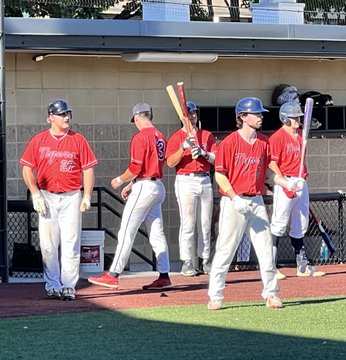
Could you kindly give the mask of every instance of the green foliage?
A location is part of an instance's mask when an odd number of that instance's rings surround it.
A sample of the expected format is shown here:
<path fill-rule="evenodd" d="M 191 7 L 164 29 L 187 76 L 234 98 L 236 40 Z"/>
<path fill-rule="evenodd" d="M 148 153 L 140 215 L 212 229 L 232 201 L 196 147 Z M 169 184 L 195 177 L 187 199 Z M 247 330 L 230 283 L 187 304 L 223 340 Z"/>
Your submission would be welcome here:
<path fill-rule="evenodd" d="M 119 1 L 99 0 L 5 0 L 5 9 L 4 13 L 6 17 L 40 17 L 63 18 L 97 19 L 102 18 L 101 13 Z"/>

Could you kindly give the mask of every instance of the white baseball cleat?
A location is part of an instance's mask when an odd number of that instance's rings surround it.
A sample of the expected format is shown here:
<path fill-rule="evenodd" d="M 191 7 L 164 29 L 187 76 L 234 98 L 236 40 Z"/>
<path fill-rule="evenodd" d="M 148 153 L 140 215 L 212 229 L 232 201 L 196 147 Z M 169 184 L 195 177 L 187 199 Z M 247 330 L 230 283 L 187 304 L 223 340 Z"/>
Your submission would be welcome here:
<path fill-rule="evenodd" d="M 281 272 L 278 270 L 276 272 L 277 279 L 280 280 L 286 279 L 286 275 L 285 275 Z"/>
<path fill-rule="evenodd" d="M 208 310 L 218 310 L 222 309 L 223 305 L 223 301 L 221 300 L 210 300 L 208 304 Z"/>
<path fill-rule="evenodd" d="M 282 308 L 284 307 L 279 297 L 274 294 L 270 294 L 267 299 L 266 303 L 266 307 L 275 309 Z"/>
<path fill-rule="evenodd" d="M 318 271 L 312 266 L 308 265 L 306 268 L 305 272 L 301 272 L 297 267 L 297 277 L 321 277 L 325 275 L 325 272 L 319 271 Z"/>

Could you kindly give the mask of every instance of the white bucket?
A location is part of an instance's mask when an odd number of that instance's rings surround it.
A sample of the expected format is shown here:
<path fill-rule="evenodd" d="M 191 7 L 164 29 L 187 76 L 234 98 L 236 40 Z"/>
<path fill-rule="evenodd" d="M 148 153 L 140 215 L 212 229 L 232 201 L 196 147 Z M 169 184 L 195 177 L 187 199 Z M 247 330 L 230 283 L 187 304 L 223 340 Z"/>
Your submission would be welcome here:
<path fill-rule="evenodd" d="M 104 270 L 104 248 L 105 232 L 100 230 L 93 230 L 89 231 L 81 231 L 81 244 L 80 267 L 80 278 L 86 278 L 90 276 L 101 274 Z"/>

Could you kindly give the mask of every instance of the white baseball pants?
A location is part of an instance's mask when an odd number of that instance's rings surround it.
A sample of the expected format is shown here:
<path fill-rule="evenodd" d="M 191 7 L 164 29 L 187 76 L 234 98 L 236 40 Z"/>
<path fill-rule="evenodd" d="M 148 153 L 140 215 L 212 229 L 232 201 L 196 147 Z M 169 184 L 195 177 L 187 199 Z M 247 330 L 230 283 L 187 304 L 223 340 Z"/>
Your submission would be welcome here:
<path fill-rule="evenodd" d="M 109 271 L 120 274 L 124 269 L 130 256 L 134 241 L 140 225 L 144 222 L 148 233 L 149 239 L 157 260 L 157 270 L 161 273 L 168 273 L 170 269 L 168 247 L 163 228 L 162 211 L 161 207 L 165 197 L 165 189 L 163 183 L 159 180 L 154 181 L 147 179 L 140 180 L 133 184 L 131 193 L 126 203 L 123 213 L 119 232 L 118 233 L 118 242 L 114 258 Z"/>
<path fill-rule="evenodd" d="M 193 176 L 179 175 L 176 176 L 175 185 L 175 192 L 179 208 L 180 216 L 179 247 L 181 261 L 192 260 L 194 255 L 194 241 L 197 227 L 197 256 L 208 261 L 210 254 L 210 249 L 211 227 L 213 207 L 213 191 L 210 176 L 198 177 L 200 176 Z"/>
<path fill-rule="evenodd" d="M 59 194 L 55 194 L 45 190 L 41 190 L 43 196 L 48 206 L 48 213 L 44 216 L 39 215 L 39 232 L 40 246 L 43 260 L 45 287 L 47 291 L 51 289 L 73 288 L 74 289 L 79 278 L 80 253 L 81 237 L 81 214 L 80 210 L 81 196 L 81 192 L 78 190 Z"/>
<path fill-rule="evenodd" d="M 212 264 L 209 280 L 209 287 L 208 294 L 211 300 L 223 300 L 223 290 L 225 286 L 225 280 L 230 266 L 244 233 L 251 242 L 253 246 L 257 256 L 260 268 L 260 272 L 263 285 L 262 297 L 265 299 L 271 294 L 276 294 L 278 290 L 276 274 L 276 269 L 273 264 L 272 241 L 268 217 L 262 196 L 250 197 L 244 197 L 251 209 L 249 213 L 243 215 L 234 209 L 232 199 L 222 196 L 220 205 L 219 233 L 216 244 L 216 249 Z"/>
<path fill-rule="evenodd" d="M 295 238 L 303 238 L 307 230 L 309 222 L 309 195 L 307 183 L 305 182 L 302 190 L 296 193 L 296 197 L 291 199 L 286 196 L 281 186 L 277 185 L 274 186 L 273 203 L 273 212 L 271 220 L 271 234 L 281 237 L 285 234 L 288 224 L 290 224 L 289 232 L 289 236 Z"/>

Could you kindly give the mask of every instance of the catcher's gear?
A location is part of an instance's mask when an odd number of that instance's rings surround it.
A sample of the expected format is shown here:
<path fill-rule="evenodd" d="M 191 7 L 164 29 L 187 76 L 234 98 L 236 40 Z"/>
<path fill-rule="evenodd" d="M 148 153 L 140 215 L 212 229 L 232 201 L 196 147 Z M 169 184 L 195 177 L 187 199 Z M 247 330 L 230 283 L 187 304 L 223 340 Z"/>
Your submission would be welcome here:
<path fill-rule="evenodd" d="M 237 103 L 235 108 L 235 112 L 237 116 L 242 113 L 254 113 L 269 112 L 268 110 L 263 107 L 261 100 L 255 97 L 247 97 L 240 99 Z"/>
<path fill-rule="evenodd" d="M 195 103 L 191 101 L 187 101 L 186 104 L 188 112 L 197 111 L 197 107 Z"/>
<path fill-rule="evenodd" d="M 304 113 L 303 113 L 299 103 L 295 102 L 291 101 L 293 102 L 287 102 L 283 104 L 280 108 L 279 113 L 279 117 L 281 121 L 284 125 L 290 125 L 291 122 L 290 118 L 298 118 L 296 117 L 304 116 Z"/>
<path fill-rule="evenodd" d="M 244 199 L 243 199 L 238 195 L 237 195 L 232 199 L 233 203 L 234 209 L 238 211 L 241 214 L 245 214 L 250 211 L 250 207 L 249 207 Z"/>
<path fill-rule="evenodd" d="M 33 205 L 34 209 L 38 214 L 43 216 L 46 215 L 47 211 L 47 207 L 45 201 L 45 200 L 41 192 L 39 190 L 39 192 L 32 194 Z"/>
<path fill-rule="evenodd" d="M 57 115 L 61 114 L 66 113 L 66 112 L 71 113 L 71 109 L 69 108 L 68 104 L 65 100 L 61 99 L 56 99 L 49 103 L 47 108 L 49 116 L 50 115 Z"/>
<path fill-rule="evenodd" d="M 82 199 L 80 207 L 80 211 L 83 212 L 90 209 L 91 205 L 91 196 L 86 194 L 85 193 Z"/>

